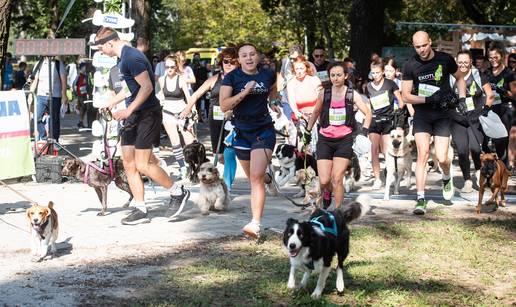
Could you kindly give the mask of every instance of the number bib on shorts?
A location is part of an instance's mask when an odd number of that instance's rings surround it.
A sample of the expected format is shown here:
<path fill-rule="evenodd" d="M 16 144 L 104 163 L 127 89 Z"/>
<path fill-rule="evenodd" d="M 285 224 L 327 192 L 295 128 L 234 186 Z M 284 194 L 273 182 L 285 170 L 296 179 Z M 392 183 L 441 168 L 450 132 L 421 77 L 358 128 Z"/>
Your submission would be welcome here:
<path fill-rule="evenodd" d="M 213 119 L 216 120 L 223 120 L 224 118 L 224 112 L 222 112 L 220 106 L 213 106 Z"/>
<path fill-rule="evenodd" d="M 389 98 L 388 91 L 384 91 L 384 93 L 380 95 L 375 96 L 370 98 L 371 104 L 374 110 L 378 110 L 383 108 L 386 107 L 390 106 L 390 102 Z"/>
<path fill-rule="evenodd" d="M 494 92 L 494 100 L 493 105 L 497 105 L 502 103 L 500 94 L 496 92 Z"/>
<path fill-rule="evenodd" d="M 466 100 L 466 105 L 468 113 L 469 111 L 473 111 L 475 109 L 475 105 L 473 99 L 473 97 L 467 97 Z"/>
<path fill-rule="evenodd" d="M 439 87 L 426 84 L 419 84 L 418 89 L 418 96 L 427 97 L 429 97 L 440 89 Z"/>
<path fill-rule="evenodd" d="M 329 124 L 333 126 L 337 126 L 344 125 L 344 124 L 346 120 L 346 109 L 344 108 L 330 108 L 329 111 Z"/>

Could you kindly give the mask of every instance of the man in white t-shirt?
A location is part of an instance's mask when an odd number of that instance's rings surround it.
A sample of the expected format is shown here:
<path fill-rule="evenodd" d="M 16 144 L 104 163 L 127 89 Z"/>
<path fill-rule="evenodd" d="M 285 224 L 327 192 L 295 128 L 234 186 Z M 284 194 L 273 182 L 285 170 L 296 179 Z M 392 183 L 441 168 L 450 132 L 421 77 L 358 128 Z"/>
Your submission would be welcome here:
<path fill-rule="evenodd" d="M 35 78 L 31 85 L 31 91 L 36 92 L 37 98 L 37 112 L 36 116 L 37 120 L 37 141 L 48 137 L 50 137 L 46 135 L 45 126 L 42 120 L 45 113 L 49 114 L 50 110 L 50 106 L 48 102 L 49 90 L 49 57 L 45 57 L 36 64 L 33 74 Z M 59 60 L 54 60 L 50 63 L 52 74 L 52 108 L 51 121 L 52 137 L 57 141 L 59 140 L 60 132 L 60 115 L 61 105 L 68 103 L 66 92 L 67 84 L 67 78 L 64 64 Z"/>

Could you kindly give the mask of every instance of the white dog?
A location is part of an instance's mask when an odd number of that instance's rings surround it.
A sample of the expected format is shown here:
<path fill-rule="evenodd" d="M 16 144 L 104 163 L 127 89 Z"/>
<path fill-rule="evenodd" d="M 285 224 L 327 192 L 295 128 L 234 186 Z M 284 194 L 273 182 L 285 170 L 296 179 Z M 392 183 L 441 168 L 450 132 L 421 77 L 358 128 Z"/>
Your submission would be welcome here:
<path fill-rule="evenodd" d="M 406 177 L 406 185 L 409 189 L 411 185 L 411 178 L 412 172 L 411 168 L 412 162 L 412 157 L 411 152 L 412 146 L 404 134 L 404 130 L 392 130 L 390 133 L 391 140 L 388 144 L 387 155 L 385 159 L 387 172 L 384 196 L 384 200 L 390 200 L 390 187 L 394 182 L 394 194 L 399 194 L 399 188 L 401 179 Z"/>
<path fill-rule="evenodd" d="M 201 165 L 199 173 L 197 175 L 200 182 L 200 193 L 198 201 L 198 205 L 203 215 L 209 214 L 209 210 L 215 210 L 219 211 L 228 209 L 230 199 L 227 186 L 224 181 L 220 179 L 218 170 L 211 162 L 206 162 Z"/>

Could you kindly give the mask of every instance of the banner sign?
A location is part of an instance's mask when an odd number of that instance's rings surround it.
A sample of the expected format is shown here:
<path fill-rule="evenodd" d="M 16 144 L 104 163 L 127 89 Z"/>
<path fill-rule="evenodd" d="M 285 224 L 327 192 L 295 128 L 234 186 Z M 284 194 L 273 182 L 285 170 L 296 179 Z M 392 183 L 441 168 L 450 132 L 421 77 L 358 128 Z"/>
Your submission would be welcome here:
<path fill-rule="evenodd" d="M 33 154 L 31 150 L 29 113 L 27 107 L 25 95 L 23 91 L 0 91 L 0 180 L 31 175 L 35 173 L 35 168 Z"/>

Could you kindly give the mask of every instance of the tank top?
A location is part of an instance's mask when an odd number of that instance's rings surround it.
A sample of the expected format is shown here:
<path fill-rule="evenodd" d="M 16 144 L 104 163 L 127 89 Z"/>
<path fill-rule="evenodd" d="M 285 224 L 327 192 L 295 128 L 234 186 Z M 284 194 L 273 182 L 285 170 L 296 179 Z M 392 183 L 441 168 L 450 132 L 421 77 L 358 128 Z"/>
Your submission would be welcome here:
<path fill-rule="evenodd" d="M 319 131 L 319 139 L 327 139 L 334 140 L 343 138 L 351 133 L 354 125 L 353 95 L 353 89 L 348 86 L 345 96 L 339 100 L 333 100 L 331 96 L 331 88 L 325 89 L 325 93 L 323 103 L 323 108 L 319 120 L 321 127 Z"/>
<path fill-rule="evenodd" d="M 212 89 L 211 90 L 210 98 L 209 119 L 219 121 L 224 119 L 224 114 L 221 110 L 220 107 L 219 98 L 220 88 L 222 84 L 222 74 L 218 74 L 217 80 L 216 81 Z"/>
<path fill-rule="evenodd" d="M 167 81 L 168 77 L 165 77 L 164 81 L 163 92 L 166 101 L 167 100 L 185 100 L 185 97 L 183 92 L 179 85 L 179 76 L 177 76 L 176 81 L 176 86 L 174 90 L 172 92 L 168 90 L 167 85 Z"/>

